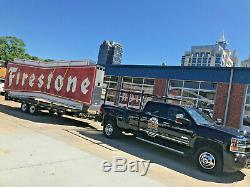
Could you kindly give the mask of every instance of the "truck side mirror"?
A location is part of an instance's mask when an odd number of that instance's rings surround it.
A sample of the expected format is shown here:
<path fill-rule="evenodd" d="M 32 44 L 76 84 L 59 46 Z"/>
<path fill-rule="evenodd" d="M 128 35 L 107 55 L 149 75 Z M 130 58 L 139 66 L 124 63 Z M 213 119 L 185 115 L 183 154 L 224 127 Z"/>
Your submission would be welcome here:
<path fill-rule="evenodd" d="M 219 118 L 216 120 L 216 124 L 221 125 L 222 125 L 222 119 Z"/>
<path fill-rule="evenodd" d="M 180 124 L 186 125 L 190 125 L 191 123 L 192 122 L 188 119 L 184 118 L 184 115 L 182 114 L 176 114 L 176 122 Z"/>

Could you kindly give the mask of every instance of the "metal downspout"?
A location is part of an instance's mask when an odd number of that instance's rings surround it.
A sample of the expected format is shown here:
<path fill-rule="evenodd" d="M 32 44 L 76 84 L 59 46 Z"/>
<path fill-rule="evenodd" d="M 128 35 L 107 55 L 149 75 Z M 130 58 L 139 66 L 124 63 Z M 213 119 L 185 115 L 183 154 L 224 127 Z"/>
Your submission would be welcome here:
<path fill-rule="evenodd" d="M 234 68 L 231 68 L 230 76 L 229 85 L 227 96 L 226 105 L 224 116 L 224 120 L 223 125 L 226 126 L 227 121 L 228 117 L 228 113 L 230 98 L 231 94 L 232 84 L 233 78 Z"/>

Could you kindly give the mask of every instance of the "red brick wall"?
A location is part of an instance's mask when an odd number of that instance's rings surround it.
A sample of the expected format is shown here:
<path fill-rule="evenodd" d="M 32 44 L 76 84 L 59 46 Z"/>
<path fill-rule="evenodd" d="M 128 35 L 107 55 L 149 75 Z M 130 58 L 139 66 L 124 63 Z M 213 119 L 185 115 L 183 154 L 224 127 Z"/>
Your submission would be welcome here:
<path fill-rule="evenodd" d="M 217 86 L 215 102 L 214 113 L 213 117 L 215 121 L 217 119 L 222 119 L 223 122 L 224 120 L 224 116 L 226 105 L 227 96 L 228 88 L 228 84 L 222 83 L 218 83 Z"/>
<path fill-rule="evenodd" d="M 244 103 L 245 97 L 246 85 L 242 84 L 233 84 L 231 90 L 231 96 L 230 98 L 228 112 L 227 117 L 227 121 L 226 125 L 230 127 L 236 128 L 240 128 L 241 120 L 241 116 L 243 112 Z"/>
<path fill-rule="evenodd" d="M 163 96 L 165 95 L 166 83 L 167 82 L 166 79 L 155 79 L 154 88 L 153 94 L 159 96 Z"/>

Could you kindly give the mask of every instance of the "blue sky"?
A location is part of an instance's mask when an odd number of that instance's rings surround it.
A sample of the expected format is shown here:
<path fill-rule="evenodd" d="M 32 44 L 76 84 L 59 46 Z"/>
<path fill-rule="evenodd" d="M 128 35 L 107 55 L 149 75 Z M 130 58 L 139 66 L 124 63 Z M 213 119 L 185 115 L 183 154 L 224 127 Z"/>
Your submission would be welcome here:
<path fill-rule="evenodd" d="M 119 42 L 124 46 L 124 53 L 123 64 L 150 64 L 159 65 L 166 61 L 168 65 L 180 65 L 181 57 L 185 51 L 190 49 L 191 45 L 208 44 L 213 44 L 220 36 L 223 31 L 227 40 L 230 44 L 229 49 L 237 49 L 240 60 L 246 59 L 250 53 L 250 0 L 176 0 L 172 1 L 168 0 L 62 0 L 0 0 L 0 36 L 11 35 L 23 39 L 30 54 L 44 58 L 61 59 L 90 59 L 97 60 L 99 46 L 103 40 L 111 40 Z"/>

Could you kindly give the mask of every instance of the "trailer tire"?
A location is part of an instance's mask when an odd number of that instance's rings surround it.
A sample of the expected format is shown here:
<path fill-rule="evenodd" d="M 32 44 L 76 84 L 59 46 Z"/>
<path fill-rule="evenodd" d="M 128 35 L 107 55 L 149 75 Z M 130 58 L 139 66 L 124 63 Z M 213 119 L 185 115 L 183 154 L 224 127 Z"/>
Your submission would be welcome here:
<path fill-rule="evenodd" d="M 21 108 L 20 108 L 22 112 L 27 113 L 29 111 L 29 107 L 27 103 L 22 103 L 21 106 Z"/>
<path fill-rule="evenodd" d="M 10 100 L 10 98 L 8 94 L 8 92 L 5 92 L 4 96 L 5 100 Z"/>
<path fill-rule="evenodd" d="M 33 105 L 32 104 L 29 108 L 29 113 L 33 115 L 36 115 L 38 112 L 37 106 Z"/>
<path fill-rule="evenodd" d="M 106 121 L 105 121 L 103 129 L 103 134 L 108 138 L 117 138 L 121 136 L 122 132 L 120 128 L 118 127 L 117 127 L 116 123 L 112 120 L 108 120 Z"/>
<path fill-rule="evenodd" d="M 54 115 L 56 113 L 54 111 L 50 110 L 49 109 L 49 113 L 50 115 Z"/>
<path fill-rule="evenodd" d="M 64 112 L 58 111 L 57 110 L 57 114 L 60 118 L 61 117 L 64 115 Z"/>

